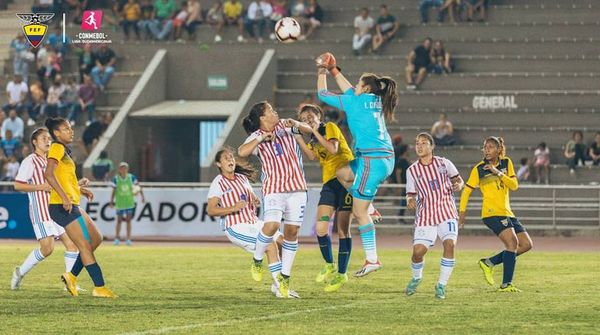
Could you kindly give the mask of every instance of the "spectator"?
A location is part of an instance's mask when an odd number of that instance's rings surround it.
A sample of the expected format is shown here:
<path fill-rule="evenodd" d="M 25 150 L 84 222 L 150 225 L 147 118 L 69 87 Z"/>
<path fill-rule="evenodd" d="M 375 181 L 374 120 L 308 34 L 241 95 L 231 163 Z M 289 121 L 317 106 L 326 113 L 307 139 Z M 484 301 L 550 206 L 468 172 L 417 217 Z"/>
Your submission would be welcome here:
<path fill-rule="evenodd" d="M 20 144 L 20 140 L 16 138 L 13 137 L 13 132 L 9 129 L 7 129 L 4 133 L 3 139 L 0 142 L 0 148 L 2 151 L 3 155 L 7 158 L 11 156 L 16 154 L 19 148 Z"/>
<path fill-rule="evenodd" d="M 463 5 L 462 4 L 461 0 L 446 0 L 444 4 L 439 10 L 439 11 L 445 13 L 446 11 L 449 15 L 451 24 L 456 22 L 454 15 L 456 10 L 457 15 L 459 15 L 459 20 L 460 18 L 460 13 Z"/>
<path fill-rule="evenodd" d="M 53 81 L 56 74 L 60 72 L 60 67 L 55 50 L 51 46 L 50 44 L 46 44 L 43 48 L 38 51 L 37 58 L 37 72 L 38 78 L 42 84 L 44 90 L 47 90 L 49 83 Z"/>
<path fill-rule="evenodd" d="M 19 142 L 23 140 L 24 134 L 24 123 L 22 119 L 17 115 L 16 110 L 13 109 L 9 111 L 8 119 L 7 117 L 2 123 L 1 132 L 2 138 L 7 139 L 8 137 L 7 133 L 10 131 L 11 137 L 12 138 Z"/>
<path fill-rule="evenodd" d="M 96 181 L 109 181 L 111 173 L 114 169 L 114 163 L 108 157 L 107 151 L 103 150 L 100 154 L 99 158 L 92 164 L 92 172 L 93 176 Z"/>
<path fill-rule="evenodd" d="M 67 83 L 63 92 L 60 98 L 61 102 L 63 106 L 63 114 L 66 114 L 68 116 L 73 114 L 75 109 L 79 102 L 78 93 L 79 88 L 74 77 L 68 77 Z"/>
<path fill-rule="evenodd" d="M 26 101 L 28 90 L 27 84 L 22 80 L 22 75 L 14 74 L 14 79 L 7 84 L 6 88 L 8 103 L 4 105 L 2 109 L 6 112 L 14 108 L 20 116 L 23 110 L 26 106 Z"/>
<path fill-rule="evenodd" d="M 595 136 L 595 140 L 590 146 L 588 155 L 590 160 L 592 161 L 593 165 L 600 165 L 600 132 L 596 132 Z"/>
<path fill-rule="evenodd" d="M 154 6 L 150 2 L 150 0 L 142 0 L 141 5 L 141 17 L 139 22 L 138 20 L 138 29 L 143 32 L 146 39 L 150 39 L 151 33 L 150 26 L 154 20 Z M 81 82 L 83 79 L 81 77 Z"/>
<path fill-rule="evenodd" d="M 530 177 L 530 173 L 529 162 L 528 158 L 524 157 L 525 158 L 521 158 L 520 163 L 521 164 L 517 172 L 517 179 L 520 181 L 528 181 Z"/>
<path fill-rule="evenodd" d="M 219 42 L 221 39 L 220 34 L 222 34 L 223 26 L 226 25 L 238 25 L 238 33 L 237 42 L 244 42 L 243 31 L 244 27 L 242 14 L 243 10 L 243 6 L 239 0 L 229 0 L 224 3 L 223 7 L 224 19 L 223 23 L 218 29 L 217 35 L 215 37 L 215 42 Z"/>
<path fill-rule="evenodd" d="M 154 4 L 154 19 L 148 27 L 154 38 L 158 40 L 163 40 L 169 36 L 173 28 L 173 23 L 171 17 L 177 12 L 177 7 L 174 0 L 156 0 Z"/>
<path fill-rule="evenodd" d="M 549 178 L 550 156 L 550 152 L 545 142 L 541 142 L 538 146 L 534 152 L 534 159 L 535 157 L 534 165 L 536 173 L 536 181 L 538 184 L 541 183 L 542 175 L 542 169 L 544 177 L 545 184 L 549 184 Z"/>
<path fill-rule="evenodd" d="M 586 146 L 583 142 L 583 133 L 578 130 L 573 132 L 572 139 L 568 141 L 565 147 L 564 155 L 567 160 L 567 166 L 569 167 L 571 175 L 574 175 L 576 166 L 583 166 L 585 159 Z"/>
<path fill-rule="evenodd" d="M 88 126 L 93 122 L 95 114 L 95 101 L 97 92 L 95 87 L 90 76 L 84 76 L 84 82 L 79 88 L 77 94 L 77 102 L 74 107 L 70 116 L 69 114 L 69 121 L 73 127 L 76 123 L 79 116 L 82 111 L 86 111 L 88 115 L 88 119 L 85 124 Z"/>
<path fill-rule="evenodd" d="M 300 39 L 302 40 L 310 37 L 314 32 L 322 23 L 324 14 L 322 8 L 318 3 L 317 0 L 309 0 L 309 4 L 305 12 L 305 18 L 306 16 L 304 32 L 305 30 L 306 34 L 302 35 Z"/>
<path fill-rule="evenodd" d="M 17 158 L 14 154 L 8 156 L 8 162 L 5 164 L 4 169 L 5 173 L 3 179 L 2 177 L 2 181 L 14 181 L 18 171 L 20 164 L 17 159 Z"/>
<path fill-rule="evenodd" d="M 480 17 L 479 22 L 481 22 L 485 21 L 486 15 L 486 3 L 485 5 L 486 0 L 464 0 L 465 5 L 466 3 L 467 11 L 467 21 L 473 21 L 474 19 L 474 15 L 475 11 L 479 10 L 480 14 Z"/>
<path fill-rule="evenodd" d="M 409 53 L 408 58 L 408 63 L 406 68 L 406 72 L 407 90 L 414 90 L 418 88 L 425 78 L 427 74 L 427 70 L 431 63 L 430 53 L 432 41 L 429 37 L 424 40 L 422 44 Z M 413 80 L 415 73 L 416 75 L 416 80 Z"/>
<path fill-rule="evenodd" d="M 270 3 L 265 0 L 257 1 L 255 0 L 250 3 L 247 10 L 246 23 L 245 21 L 246 30 L 250 36 L 256 39 L 259 43 L 263 43 L 263 37 L 265 28 L 267 24 L 267 18 L 270 18 L 272 11 L 272 7 Z"/>
<path fill-rule="evenodd" d="M 353 38 L 353 53 L 358 56 L 363 48 L 370 42 L 372 38 L 371 31 L 374 25 L 374 21 L 369 15 L 369 10 L 365 7 L 360 10 L 359 16 L 355 17 L 354 21 L 354 25 L 355 31 Z"/>
<path fill-rule="evenodd" d="M 65 116 L 65 106 L 61 100 L 62 96 L 67 87 L 62 83 L 62 75 L 57 75 L 54 80 L 53 84 L 48 90 L 46 111 L 48 116 L 55 117 L 60 114 L 61 118 Z"/>
<path fill-rule="evenodd" d="M 202 24 L 203 20 L 202 11 L 201 5 L 198 0 L 189 0 L 187 4 L 187 8 L 189 15 L 186 21 L 184 26 L 188 34 L 188 39 L 191 41 L 195 40 L 196 34 L 197 26 Z"/>
<path fill-rule="evenodd" d="M 454 71 L 454 66 L 449 52 L 446 51 L 442 42 L 443 41 L 439 40 L 434 43 L 433 49 L 432 47 L 430 55 L 431 60 L 430 71 L 437 74 L 450 73 Z"/>
<path fill-rule="evenodd" d="M 33 61 L 35 56 L 29 49 L 29 45 L 25 38 L 23 34 L 19 33 L 16 38 L 11 41 L 10 48 L 14 50 L 13 61 L 13 70 L 15 75 L 21 75 L 25 82 L 28 82 L 29 68 L 29 62 Z"/>
<path fill-rule="evenodd" d="M 30 92 L 31 104 L 28 112 L 29 114 L 29 118 L 27 122 L 27 126 L 33 126 L 37 120 L 39 116 L 44 115 L 46 106 L 46 99 L 45 94 L 43 90 L 42 84 L 39 80 L 35 80 L 30 86 Z"/>
<path fill-rule="evenodd" d="M 376 34 L 373 38 L 372 47 L 372 52 L 377 53 L 383 45 L 391 40 L 399 29 L 399 23 L 394 16 L 390 14 L 388 9 L 386 5 L 380 5 L 380 15 L 377 20 L 375 27 Z"/>
<path fill-rule="evenodd" d="M 89 75 L 95 64 L 94 55 L 92 49 L 91 44 L 85 44 L 79 56 L 79 62 L 78 60 L 79 68 L 79 82 L 83 84 L 83 79 L 84 75 Z"/>
<path fill-rule="evenodd" d="M 207 13 L 206 18 L 207 23 L 215 30 L 215 35 L 214 42 L 219 43 L 222 39 L 219 29 L 223 27 L 224 22 L 223 13 L 223 6 L 220 0 L 215 0 L 210 8 Z"/>
<path fill-rule="evenodd" d="M 181 41 L 180 40 L 182 29 L 190 15 L 188 8 L 188 2 L 183 0 L 180 7 L 171 21 L 173 28 L 173 39 L 177 41 Z"/>
<path fill-rule="evenodd" d="M 429 20 L 429 14 L 428 12 L 430 7 L 440 8 L 443 6 L 444 2 L 443 0 L 421 0 L 419 5 L 419 9 L 421 17 L 421 23 L 427 23 Z M 440 9 L 438 11 L 438 16 L 437 18 L 438 22 L 443 22 L 444 18 L 444 11 Z"/>
<path fill-rule="evenodd" d="M 134 0 L 128 0 L 127 4 L 123 5 L 123 12 L 122 10 L 123 19 L 122 23 L 125 35 L 125 39 L 129 40 L 130 34 L 130 30 L 132 27 L 136 35 L 137 40 L 140 40 L 140 33 L 138 24 L 141 18 L 142 14 L 140 5 Z"/>
<path fill-rule="evenodd" d="M 450 146 L 455 144 L 455 138 L 453 132 L 453 126 L 451 122 L 447 119 L 447 115 L 445 113 L 441 113 L 438 121 L 437 121 L 432 125 L 431 133 L 434 138 L 436 145 L 443 146 Z"/>
<path fill-rule="evenodd" d="M 19 163 L 21 163 L 23 159 L 30 155 L 31 153 L 31 149 L 29 145 L 28 144 L 24 144 L 20 146 L 22 147 L 18 156 Z"/>
<path fill-rule="evenodd" d="M 100 137 L 108 127 L 112 121 L 113 117 L 112 113 L 106 112 L 102 114 L 99 120 L 93 122 L 88 125 L 84 131 L 82 135 L 82 139 L 86 150 L 88 155 L 97 143 Z"/>
<path fill-rule="evenodd" d="M 104 91 L 114 72 L 115 71 L 114 66 L 116 62 L 116 55 L 112 49 L 108 48 L 108 44 L 102 44 L 99 50 L 94 54 L 95 66 L 91 71 L 91 75 L 97 87 L 102 91 Z"/>
<path fill-rule="evenodd" d="M 282 18 L 288 16 L 288 9 L 287 11 L 285 0 L 272 0 L 271 5 L 272 3 L 272 13 L 270 17 L 270 26 L 271 32 L 269 37 L 272 41 L 276 39 L 274 28 L 277 22 Z"/>
<path fill-rule="evenodd" d="M 47 39 L 47 43 L 57 52 L 57 56 L 62 60 L 67 56 L 70 46 L 71 41 L 67 34 L 63 37 L 65 38 L 63 43 L 62 29 L 61 26 L 56 26 L 53 31 L 53 32 L 48 35 Z"/>

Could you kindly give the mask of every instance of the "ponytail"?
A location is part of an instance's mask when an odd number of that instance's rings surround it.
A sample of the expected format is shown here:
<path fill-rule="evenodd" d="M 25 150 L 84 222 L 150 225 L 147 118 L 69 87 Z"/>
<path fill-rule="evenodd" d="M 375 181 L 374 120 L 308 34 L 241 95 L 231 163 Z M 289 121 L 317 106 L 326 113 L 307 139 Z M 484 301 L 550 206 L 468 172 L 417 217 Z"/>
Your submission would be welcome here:
<path fill-rule="evenodd" d="M 260 117 L 263 116 L 266 107 L 267 101 L 263 101 L 253 105 L 250 110 L 248 114 L 242 121 L 242 125 L 247 134 L 250 134 L 260 129 Z"/>
<path fill-rule="evenodd" d="M 370 87 L 370 92 L 380 97 L 382 102 L 382 111 L 387 122 L 391 122 L 394 121 L 394 110 L 398 101 L 397 86 L 396 82 L 390 77 L 386 76 L 380 77 L 371 73 L 365 73 L 361 78 L 361 79 L 365 85 Z"/>

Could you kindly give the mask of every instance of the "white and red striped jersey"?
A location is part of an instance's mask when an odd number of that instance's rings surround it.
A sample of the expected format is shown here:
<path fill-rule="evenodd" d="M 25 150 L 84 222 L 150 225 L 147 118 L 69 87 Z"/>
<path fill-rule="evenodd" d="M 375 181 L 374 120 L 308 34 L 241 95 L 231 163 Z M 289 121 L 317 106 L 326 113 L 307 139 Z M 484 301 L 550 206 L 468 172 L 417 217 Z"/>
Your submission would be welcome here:
<path fill-rule="evenodd" d="M 408 168 L 406 176 L 407 176 L 406 192 L 408 196 L 416 196 L 417 200 L 417 207 L 415 217 L 415 226 L 428 226 L 437 225 L 451 219 L 457 219 L 458 217 L 451 179 L 459 175 L 458 171 L 453 163 L 447 159 L 442 157 L 434 156 L 432 161 L 429 165 L 424 165 L 419 161 L 415 162 Z"/>
<path fill-rule="evenodd" d="M 259 219 L 256 215 L 256 207 L 252 200 L 253 191 L 248 179 L 245 175 L 234 173 L 234 179 L 229 179 L 220 174 L 214 179 L 210 186 L 207 198 L 211 198 L 215 197 L 219 198 L 219 205 L 224 208 L 231 207 L 240 201 L 246 201 L 248 205 L 238 212 L 230 214 L 224 217 L 225 228 L 227 228 L 240 223 L 254 223 Z"/>
<path fill-rule="evenodd" d="M 302 191 L 307 189 L 303 167 L 302 153 L 291 129 L 285 128 L 282 120 L 276 126 L 273 132 L 275 136 L 272 141 L 265 141 L 259 144 L 253 153 L 259 157 L 262 167 L 261 177 L 263 196 L 274 193 L 282 193 L 298 191 Z M 259 129 L 248 137 L 244 143 L 248 143 L 265 133 L 265 131 Z"/>
<path fill-rule="evenodd" d="M 47 158 L 33 153 L 25 158 L 22 162 L 15 178 L 16 182 L 33 185 L 41 185 L 45 183 L 44 173 L 47 165 Z M 45 191 L 37 191 L 33 192 L 27 192 L 29 200 L 30 217 L 33 223 L 36 224 L 44 222 L 51 222 L 52 220 L 49 214 L 48 206 L 49 204 L 50 193 Z"/>

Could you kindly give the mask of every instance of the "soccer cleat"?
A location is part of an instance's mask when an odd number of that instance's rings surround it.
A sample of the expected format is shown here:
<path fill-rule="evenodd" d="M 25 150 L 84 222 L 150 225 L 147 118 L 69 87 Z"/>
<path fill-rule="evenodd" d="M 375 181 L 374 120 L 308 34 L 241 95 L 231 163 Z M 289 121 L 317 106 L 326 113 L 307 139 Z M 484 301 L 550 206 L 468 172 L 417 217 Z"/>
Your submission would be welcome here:
<path fill-rule="evenodd" d="M 263 272 L 262 263 L 257 261 L 253 260 L 251 266 L 251 271 L 252 277 L 255 281 L 259 282 L 262 281 L 263 276 Z"/>
<path fill-rule="evenodd" d="M 493 275 L 494 269 L 492 266 L 488 266 L 485 262 L 485 259 L 479 259 L 478 264 L 482 271 L 483 271 L 484 277 L 486 281 L 490 286 L 494 286 L 494 280 Z"/>
<path fill-rule="evenodd" d="M 418 278 L 411 278 L 405 290 L 405 294 L 408 296 L 410 296 L 416 293 L 417 288 L 421 282 L 422 280 L 421 278 L 417 279 Z"/>
<path fill-rule="evenodd" d="M 383 216 L 381 214 L 377 209 L 373 208 L 373 209 L 369 214 L 369 215 L 371 218 L 373 223 L 376 224 L 382 221 L 383 220 Z"/>
<path fill-rule="evenodd" d="M 76 290 L 79 292 L 86 292 L 87 290 L 82 288 L 78 285 L 76 285 Z M 65 287 L 62 288 L 64 289 L 62 290 L 67 291 L 67 288 Z"/>
<path fill-rule="evenodd" d="M 117 246 L 120 245 L 120 240 L 119 239 L 115 239 L 113 242 L 113 245 Z"/>
<path fill-rule="evenodd" d="M 12 290 L 16 290 L 20 288 L 22 279 L 25 277 L 21 275 L 20 271 L 20 267 L 17 266 L 12 274 L 11 287 Z"/>
<path fill-rule="evenodd" d="M 278 298 L 282 298 L 282 296 L 276 284 L 272 284 L 271 287 L 271 292 Z M 298 293 L 292 290 L 289 290 L 288 297 L 291 298 L 299 299 L 300 297 Z"/>
<path fill-rule="evenodd" d="M 511 284 L 510 283 L 505 285 L 503 284 L 498 290 L 498 292 L 522 292 L 521 290 L 515 287 Z"/>
<path fill-rule="evenodd" d="M 100 287 L 95 287 L 92 293 L 92 296 L 96 297 L 107 298 L 117 298 L 118 296 L 111 291 L 111 290 L 104 286 Z"/>
<path fill-rule="evenodd" d="M 132 245 L 132 241 L 129 239 L 128 238 L 125 242 L 125 243 L 127 246 L 131 246 Z"/>
<path fill-rule="evenodd" d="M 435 287 L 435 297 L 439 299 L 445 299 L 445 285 L 438 283 Z"/>
<path fill-rule="evenodd" d="M 332 277 L 336 274 L 336 268 L 334 264 L 332 262 L 331 264 L 327 263 L 321 270 L 317 276 L 315 280 L 317 283 L 326 282 L 330 281 Z"/>
<path fill-rule="evenodd" d="M 333 279 L 331 281 L 324 289 L 325 292 L 334 292 L 339 290 L 343 284 L 347 282 L 348 278 L 347 274 L 343 274 L 337 273 Z"/>
<path fill-rule="evenodd" d="M 65 272 L 61 277 L 62 280 L 65 285 L 65 287 L 69 293 L 73 296 L 78 296 L 77 283 L 77 278 L 70 272 Z"/>
<path fill-rule="evenodd" d="M 277 275 L 277 279 L 279 287 L 278 288 L 280 294 L 282 298 L 288 298 L 290 297 L 289 290 L 290 281 L 289 277 L 285 279 L 281 273 Z"/>
<path fill-rule="evenodd" d="M 379 270 L 384 267 L 383 266 L 378 259 L 377 263 L 372 263 L 366 260 L 362 268 L 358 271 L 354 273 L 355 278 L 356 277 L 362 277 L 367 275 L 372 272 Z"/>

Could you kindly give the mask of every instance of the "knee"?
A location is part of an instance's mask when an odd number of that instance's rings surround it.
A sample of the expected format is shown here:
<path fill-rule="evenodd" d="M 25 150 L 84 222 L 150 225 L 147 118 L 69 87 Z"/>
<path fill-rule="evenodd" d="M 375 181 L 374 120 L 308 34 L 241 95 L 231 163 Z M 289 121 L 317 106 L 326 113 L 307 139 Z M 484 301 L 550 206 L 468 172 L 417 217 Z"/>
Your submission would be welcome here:
<path fill-rule="evenodd" d="M 48 257 L 53 253 L 54 247 L 53 245 L 43 245 L 40 247 L 40 251 L 44 258 Z"/>
<path fill-rule="evenodd" d="M 522 241 L 525 243 L 521 243 L 521 249 L 522 247 L 521 253 L 524 253 L 531 250 L 533 247 L 533 242 L 530 240 L 525 240 L 527 241 Z"/>
<path fill-rule="evenodd" d="M 515 236 L 514 238 L 510 238 L 506 243 L 506 246 L 509 251 L 516 250 L 518 249 L 519 245 L 518 239 Z"/>
<path fill-rule="evenodd" d="M 355 208 L 353 208 L 352 211 L 353 216 L 359 221 L 357 222 L 364 222 L 368 221 L 369 216 L 367 212 L 368 211 L 362 211 Z"/>
<path fill-rule="evenodd" d="M 423 261 L 423 258 L 427 251 L 427 248 L 423 245 L 422 245 L 419 244 L 414 246 L 412 256 L 412 261 L 415 263 L 419 263 Z"/>
<path fill-rule="evenodd" d="M 328 234 L 329 230 L 329 222 L 327 221 L 318 221 L 316 226 L 316 230 L 317 236 L 324 236 Z"/>

